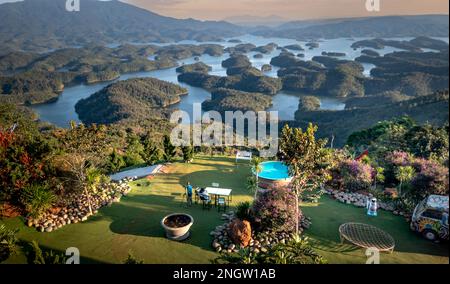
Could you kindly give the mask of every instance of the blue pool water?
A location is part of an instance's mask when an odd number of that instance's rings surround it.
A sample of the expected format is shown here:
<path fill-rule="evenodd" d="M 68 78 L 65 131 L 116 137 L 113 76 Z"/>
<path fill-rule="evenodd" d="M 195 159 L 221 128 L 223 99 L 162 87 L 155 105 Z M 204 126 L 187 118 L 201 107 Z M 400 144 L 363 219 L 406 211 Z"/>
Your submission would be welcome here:
<path fill-rule="evenodd" d="M 270 162 L 266 162 L 262 163 L 262 170 L 259 174 L 259 177 L 270 180 L 285 180 L 290 178 L 287 166 L 281 162 L 276 161 L 272 161 Z"/>

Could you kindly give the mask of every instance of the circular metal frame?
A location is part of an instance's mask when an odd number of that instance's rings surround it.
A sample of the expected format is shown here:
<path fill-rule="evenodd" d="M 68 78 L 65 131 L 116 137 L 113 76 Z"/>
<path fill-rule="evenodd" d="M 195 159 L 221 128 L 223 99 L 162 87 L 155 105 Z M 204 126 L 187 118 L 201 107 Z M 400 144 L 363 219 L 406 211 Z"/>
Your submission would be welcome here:
<path fill-rule="evenodd" d="M 357 223 L 346 223 L 339 227 L 340 238 L 342 243 L 346 240 L 351 243 L 359 247 L 366 248 L 375 248 L 380 251 L 393 253 L 395 246 L 395 241 L 391 235 L 380 229 L 376 227 L 367 224 Z"/>

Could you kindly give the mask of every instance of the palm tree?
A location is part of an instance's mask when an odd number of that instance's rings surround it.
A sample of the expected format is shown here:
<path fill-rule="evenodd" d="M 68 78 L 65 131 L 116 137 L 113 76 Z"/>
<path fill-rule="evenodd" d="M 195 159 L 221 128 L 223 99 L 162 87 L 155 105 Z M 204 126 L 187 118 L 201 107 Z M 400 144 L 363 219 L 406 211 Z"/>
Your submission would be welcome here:
<path fill-rule="evenodd" d="M 415 172 L 414 168 L 410 166 L 402 166 L 398 168 L 396 172 L 396 179 L 400 181 L 399 188 L 399 196 L 401 196 L 402 188 L 403 183 L 407 183 L 411 181 L 414 178 Z"/>
<path fill-rule="evenodd" d="M 86 170 L 86 174 L 85 193 L 87 197 L 89 210 L 91 216 L 93 214 L 92 210 L 91 199 L 90 201 L 91 194 L 96 192 L 99 185 L 101 181 L 102 177 L 101 173 L 96 169 L 94 168 L 90 168 Z"/>
<path fill-rule="evenodd" d="M 251 165 L 253 170 L 254 170 L 256 177 L 256 186 L 258 186 L 259 180 L 259 175 L 262 171 L 262 165 L 261 165 L 263 161 L 261 158 L 257 157 L 253 157 L 253 158 L 251 161 Z M 256 188 L 254 197 L 255 199 L 257 198 L 257 194 L 258 190 Z"/>

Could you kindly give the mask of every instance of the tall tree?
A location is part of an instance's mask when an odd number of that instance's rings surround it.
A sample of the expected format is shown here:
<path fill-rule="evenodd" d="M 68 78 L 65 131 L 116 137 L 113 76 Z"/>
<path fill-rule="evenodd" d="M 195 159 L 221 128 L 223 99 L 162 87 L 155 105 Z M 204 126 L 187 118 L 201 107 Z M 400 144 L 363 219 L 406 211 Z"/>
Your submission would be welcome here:
<path fill-rule="evenodd" d="M 193 161 L 194 156 L 194 152 L 193 147 L 189 146 L 184 146 L 183 148 L 182 146 L 183 159 L 185 163 L 189 163 Z"/>
<path fill-rule="evenodd" d="M 153 141 L 148 138 L 144 141 L 143 145 L 144 145 L 143 157 L 145 161 L 148 165 L 153 165 L 157 163 L 161 160 L 161 152 L 159 148 L 153 143 Z"/>
<path fill-rule="evenodd" d="M 172 162 L 176 155 L 176 147 L 172 144 L 169 136 L 165 136 L 164 139 L 163 143 L 164 149 L 164 160 L 167 162 Z"/>
<path fill-rule="evenodd" d="M 291 128 L 287 125 L 283 128 L 279 148 L 279 157 L 289 168 L 289 172 L 292 177 L 291 187 L 296 196 L 296 232 L 298 235 L 299 223 L 298 217 L 299 213 L 299 200 L 305 191 L 317 189 L 329 178 L 328 169 L 328 162 L 329 152 L 325 150 L 326 140 L 316 140 L 315 135 L 317 131 L 318 127 L 310 124 L 305 132 L 299 128 Z"/>

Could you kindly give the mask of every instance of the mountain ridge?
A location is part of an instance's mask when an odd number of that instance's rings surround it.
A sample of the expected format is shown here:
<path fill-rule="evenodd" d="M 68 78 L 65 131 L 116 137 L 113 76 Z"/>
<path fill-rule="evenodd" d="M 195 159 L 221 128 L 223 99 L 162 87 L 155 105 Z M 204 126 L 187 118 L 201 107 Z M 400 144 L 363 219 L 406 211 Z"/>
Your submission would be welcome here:
<path fill-rule="evenodd" d="M 147 10 L 119 1 L 109 1 L 81 0 L 80 12 L 66 12 L 65 7 L 65 0 L 26 0 L 22 2 L 7 3 L 0 5 L 0 49 L 8 51 L 24 50 L 41 52 L 50 49 L 87 45 L 93 42 L 107 44 L 121 42 L 170 42 L 186 40 L 208 41 L 213 40 L 218 41 L 226 37 L 238 36 L 242 34 L 241 28 L 232 24 L 221 21 L 200 21 L 192 19 L 178 19 L 162 16 Z"/>

